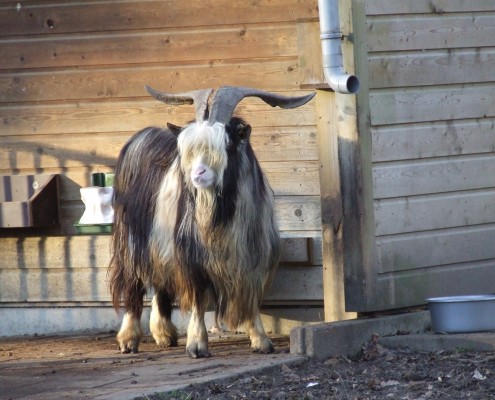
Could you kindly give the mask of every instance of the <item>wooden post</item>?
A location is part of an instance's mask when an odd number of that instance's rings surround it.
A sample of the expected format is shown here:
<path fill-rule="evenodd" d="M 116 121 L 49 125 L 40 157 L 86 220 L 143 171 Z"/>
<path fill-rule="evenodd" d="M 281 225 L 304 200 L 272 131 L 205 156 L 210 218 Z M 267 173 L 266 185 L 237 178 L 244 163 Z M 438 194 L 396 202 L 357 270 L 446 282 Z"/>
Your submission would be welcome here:
<path fill-rule="evenodd" d="M 318 90 L 316 98 L 318 142 L 319 146 L 321 206 L 322 226 L 323 268 L 324 310 L 326 322 L 355 318 L 356 313 L 346 313 L 345 307 L 342 229 L 342 204 L 340 186 L 338 152 L 338 134 L 336 99 L 335 93 L 328 90 Z"/>

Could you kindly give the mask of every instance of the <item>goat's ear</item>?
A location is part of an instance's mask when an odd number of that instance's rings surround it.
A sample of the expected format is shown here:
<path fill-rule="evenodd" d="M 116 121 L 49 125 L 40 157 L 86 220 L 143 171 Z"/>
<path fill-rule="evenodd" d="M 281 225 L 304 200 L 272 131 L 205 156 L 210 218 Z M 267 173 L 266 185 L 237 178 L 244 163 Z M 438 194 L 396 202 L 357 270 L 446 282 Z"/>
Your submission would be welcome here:
<path fill-rule="evenodd" d="M 239 123 L 237 126 L 237 132 L 240 139 L 249 139 L 251 132 L 251 127 L 249 124 Z"/>
<path fill-rule="evenodd" d="M 167 128 L 176 136 L 178 136 L 180 133 L 182 129 L 182 127 L 175 125 L 171 123 L 167 123 Z"/>

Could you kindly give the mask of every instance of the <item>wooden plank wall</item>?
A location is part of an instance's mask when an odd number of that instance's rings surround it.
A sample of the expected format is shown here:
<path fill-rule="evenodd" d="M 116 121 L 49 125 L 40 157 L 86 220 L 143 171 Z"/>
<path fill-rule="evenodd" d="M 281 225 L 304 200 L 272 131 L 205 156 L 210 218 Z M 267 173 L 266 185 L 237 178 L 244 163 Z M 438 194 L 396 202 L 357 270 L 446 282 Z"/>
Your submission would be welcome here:
<path fill-rule="evenodd" d="M 61 173 L 61 203 L 62 225 L 56 231 L 0 230 L 0 302 L 97 302 L 109 300 L 105 285 L 105 270 L 108 260 L 108 236 L 77 236 L 73 225 L 84 212 L 78 189 L 89 185 L 90 173 L 112 171 L 119 150 L 132 133 L 148 125 L 184 124 L 194 116 L 191 106 L 169 107 L 150 98 L 144 90 L 144 84 L 172 92 L 224 85 L 250 86 L 289 95 L 300 93 L 296 19 L 317 17 L 317 2 L 313 0 L 263 0 L 251 3 L 216 0 L 177 2 L 125 0 L 76 2 L 65 0 L 15 2 L 0 0 L 0 175 L 43 173 Z M 294 111 L 274 109 L 255 99 L 247 99 L 238 108 L 238 114 L 253 125 L 252 144 L 276 193 L 277 214 L 282 234 L 290 239 L 285 242 L 284 258 L 288 263 L 280 272 L 281 278 L 268 298 L 275 302 L 322 303 L 321 273 L 319 171 L 315 107 L 314 102 Z"/>
<path fill-rule="evenodd" d="M 495 65 L 495 3 L 488 0 L 475 0 L 468 2 L 460 0 L 413 0 L 409 1 L 371 0 L 365 2 L 366 21 L 367 73 L 365 84 L 369 89 L 369 103 L 371 146 L 371 160 L 378 282 L 377 299 L 372 307 L 394 308 L 422 303 L 425 297 L 433 295 L 493 292 L 495 257 Z"/>

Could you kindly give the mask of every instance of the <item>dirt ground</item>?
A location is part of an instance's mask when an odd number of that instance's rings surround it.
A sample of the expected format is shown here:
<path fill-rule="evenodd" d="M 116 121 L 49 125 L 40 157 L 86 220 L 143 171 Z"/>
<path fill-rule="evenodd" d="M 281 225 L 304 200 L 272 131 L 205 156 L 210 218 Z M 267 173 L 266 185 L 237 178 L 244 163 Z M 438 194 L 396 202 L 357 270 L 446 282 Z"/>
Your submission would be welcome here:
<path fill-rule="evenodd" d="M 345 358 L 332 358 L 320 361 L 310 360 L 296 365 L 277 367 L 257 374 L 249 374 L 198 385 L 192 385 L 185 390 L 152 396 L 142 397 L 142 399 L 162 400 L 214 399 L 218 400 L 237 399 L 301 400 L 318 399 L 368 400 L 377 399 L 409 400 L 464 399 L 482 400 L 495 399 L 495 353 L 475 353 L 460 349 L 454 352 L 414 352 L 406 349 L 390 351 L 380 346 L 376 336 L 363 350 L 359 358 L 352 360 Z"/>
<path fill-rule="evenodd" d="M 205 360 L 190 360 L 185 354 L 183 338 L 176 349 L 158 349 L 150 339 L 145 340 L 139 354 L 119 355 L 113 333 L 78 337 L 31 337 L 0 340 L 0 399 L 88 399 L 134 398 L 146 400 L 173 399 L 215 399 L 219 400 L 236 399 L 334 399 L 357 400 L 385 399 L 404 400 L 441 399 L 473 399 L 478 400 L 495 399 L 495 353 L 476 353 L 459 349 L 454 352 L 423 352 L 403 350 L 389 350 L 381 347 L 379 338 L 372 339 L 357 359 L 353 360 L 342 357 L 318 361 L 289 358 L 287 337 L 274 337 L 276 355 L 253 355 L 244 336 L 212 341 L 210 348 L 213 357 Z M 232 375 L 239 366 L 252 364 L 260 360 L 272 360 L 274 365 L 264 362 L 264 369 Z M 154 386 L 169 379 L 177 388 L 152 390 Z M 223 378 L 211 380 L 210 372 L 221 369 Z M 148 394 L 136 395 L 132 393 L 144 393 L 146 388 Z M 126 391 L 125 387 L 138 390 Z M 149 376 L 151 370 L 156 376 Z M 285 363 L 284 357 L 291 361 Z"/>

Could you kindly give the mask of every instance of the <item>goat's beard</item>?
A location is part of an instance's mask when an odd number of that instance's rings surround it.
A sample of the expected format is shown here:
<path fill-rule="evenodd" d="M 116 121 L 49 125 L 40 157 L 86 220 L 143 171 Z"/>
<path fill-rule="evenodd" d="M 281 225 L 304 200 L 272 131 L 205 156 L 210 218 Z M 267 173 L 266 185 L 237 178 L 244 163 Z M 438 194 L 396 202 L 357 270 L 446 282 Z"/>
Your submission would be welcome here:
<path fill-rule="evenodd" d="M 216 203 L 216 188 L 212 187 L 201 189 L 196 189 L 196 201 L 195 218 L 201 230 L 201 232 L 207 235 L 209 229 L 212 225 L 213 216 L 215 211 Z"/>

